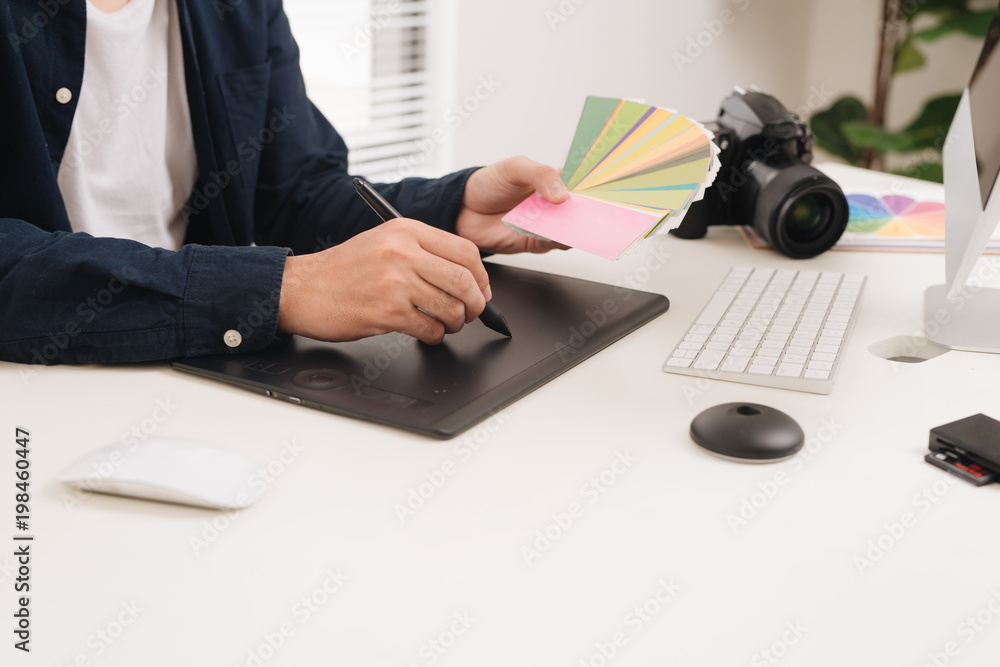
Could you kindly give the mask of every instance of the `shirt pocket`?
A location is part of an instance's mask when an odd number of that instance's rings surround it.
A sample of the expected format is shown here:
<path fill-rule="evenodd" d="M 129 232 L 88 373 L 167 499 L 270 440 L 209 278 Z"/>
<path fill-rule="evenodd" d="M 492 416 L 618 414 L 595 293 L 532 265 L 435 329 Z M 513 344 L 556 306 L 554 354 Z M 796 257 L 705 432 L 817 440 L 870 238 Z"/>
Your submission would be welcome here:
<path fill-rule="evenodd" d="M 218 75 L 218 81 L 225 107 L 231 144 L 230 150 L 225 163 L 235 159 L 239 164 L 241 181 L 245 188 L 255 188 L 263 148 L 273 139 L 273 130 L 268 128 L 266 119 L 269 90 L 271 62 L 269 60 L 259 64 Z"/>

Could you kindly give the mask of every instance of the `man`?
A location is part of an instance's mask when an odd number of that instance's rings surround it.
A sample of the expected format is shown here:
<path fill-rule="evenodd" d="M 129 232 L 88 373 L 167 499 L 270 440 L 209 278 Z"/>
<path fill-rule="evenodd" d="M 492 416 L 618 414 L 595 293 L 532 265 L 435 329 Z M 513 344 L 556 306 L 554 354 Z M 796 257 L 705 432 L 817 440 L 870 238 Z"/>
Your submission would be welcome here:
<path fill-rule="evenodd" d="M 500 216 L 535 191 L 557 204 L 568 196 L 555 170 L 519 157 L 434 180 L 411 179 L 378 188 L 408 218 L 381 224 L 352 188 L 344 141 L 306 97 L 295 46 L 280 0 L 89 0 L 0 0 L 0 76 L 5 92 L 0 121 L 0 359 L 29 363 L 121 362 L 252 351 L 270 344 L 277 334 L 297 334 L 338 342 L 397 330 L 435 344 L 479 315 L 492 295 L 479 253 L 542 252 L 557 246 L 518 236 L 501 224 Z"/>

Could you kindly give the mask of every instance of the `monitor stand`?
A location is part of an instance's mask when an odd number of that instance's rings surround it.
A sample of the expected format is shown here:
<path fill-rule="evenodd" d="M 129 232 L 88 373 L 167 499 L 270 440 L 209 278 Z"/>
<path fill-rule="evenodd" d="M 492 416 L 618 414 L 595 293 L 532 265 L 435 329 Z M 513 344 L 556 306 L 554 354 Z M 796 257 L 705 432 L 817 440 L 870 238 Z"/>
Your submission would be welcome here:
<path fill-rule="evenodd" d="M 1000 353 L 1000 289 L 984 287 L 984 276 L 972 276 L 973 271 L 1000 219 L 1000 185 L 995 186 L 984 210 L 975 152 L 969 88 L 964 93 L 947 137 L 943 152 L 946 208 L 945 236 L 946 284 L 932 286 L 926 290 L 924 299 L 925 333 L 927 339 L 953 349 L 981 352 Z M 991 274 L 996 275 L 999 265 Z"/>

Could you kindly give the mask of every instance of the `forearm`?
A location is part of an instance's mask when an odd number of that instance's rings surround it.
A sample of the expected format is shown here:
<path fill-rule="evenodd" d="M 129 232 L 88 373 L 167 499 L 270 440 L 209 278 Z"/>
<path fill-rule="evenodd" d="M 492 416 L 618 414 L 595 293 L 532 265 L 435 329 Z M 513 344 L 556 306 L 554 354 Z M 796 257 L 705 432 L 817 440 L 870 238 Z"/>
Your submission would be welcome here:
<path fill-rule="evenodd" d="M 256 241 L 258 245 L 278 245 L 290 247 L 297 255 L 312 253 L 335 246 L 380 224 L 381 220 L 356 193 L 352 182 L 353 176 L 331 167 L 313 167 L 313 173 L 304 174 L 291 195 L 279 196 L 279 190 L 263 185 L 259 187 L 255 217 L 262 222 Z M 419 220 L 439 229 L 452 232 L 462 206 L 465 184 L 474 169 L 467 169 L 438 179 L 408 178 L 396 183 L 375 185 L 376 189 L 405 217 Z"/>
<path fill-rule="evenodd" d="M 124 239 L 94 238 L 84 234 L 48 233 L 20 220 L 0 218 L 0 304 L 0 359 L 25 363 L 95 363 L 159 360 L 184 356 L 255 351 L 269 344 L 275 336 L 282 276 L 287 252 L 281 248 L 225 247 L 188 245 L 178 252 L 149 247 Z M 227 331 L 239 332 L 240 343 L 233 348 L 226 341 Z"/>

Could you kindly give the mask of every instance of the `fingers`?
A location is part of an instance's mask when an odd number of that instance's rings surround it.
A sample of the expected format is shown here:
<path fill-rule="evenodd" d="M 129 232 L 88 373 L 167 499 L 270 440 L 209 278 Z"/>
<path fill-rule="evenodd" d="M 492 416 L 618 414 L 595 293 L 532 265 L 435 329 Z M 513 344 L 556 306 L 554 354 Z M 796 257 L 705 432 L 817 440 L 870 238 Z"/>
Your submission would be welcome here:
<path fill-rule="evenodd" d="M 434 289 L 435 295 L 422 290 L 421 297 L 430 301 L 427 306 L 422 302 L 415 304 L 449 325 L 448 332 L 453 333 L 461 329 L 461 325 L 472 321 L 484 311 L 487 300 L 482 289 L 469 271 L 464 267 L 436 255 L 430 255 L 427 260 L 417 267 L 417 273 L 427 284 L 428 289 Z"/>
<path fill-rule="evenodd" d="M 485 300 L 489 300 L 492 296 L 489 286 L 489 277 L 483 264 L 477 246 L 473 243 L 454 234 L 437 229 L 421 223 L 416 223 L 415 231 L 417 241 L 422 249 L 431 255 L 449 262 L 468 271 Z M 453 293 L 450 288 L 466 290 L 467 286 L 462 283 L 464 279 L 457 275 L 445 276 L 441 263 L 430 261 L 423 264 L 429 267 L 433 263 L 438 269 L 430 275 L 421 274 L 424 279 L 455 296 L 462 298 L 462 294 Z M 476 306 L 473 301 L 462 299 L 471 306 Z M 442 283 L 432 278 L 432 275 L 447 282 Z"/>
<path fill-rule="evenodd" d="M 433 345 L 439 344 L 443 341 L 446 331 L 445 325 L 439 320 L 415 308 L 412 309 L 413 314 L 410 316 L 405 324 L 397 329 L 401 333 L 412 336 L 425 343 Z"/>
<path fill-rule="evenodd" d="M 529 187 L 543 196 L 549 202 L 557 204 L 566 200 L 569 194 L 557 171 L 552 167 L 541 164 L 522 156 L 518 156 L 498 163 L 498 167 L 509 182 L 515 185 Z"/>

